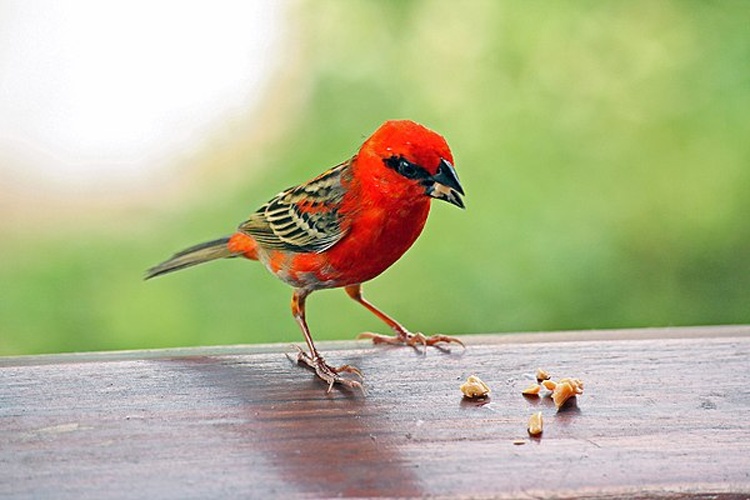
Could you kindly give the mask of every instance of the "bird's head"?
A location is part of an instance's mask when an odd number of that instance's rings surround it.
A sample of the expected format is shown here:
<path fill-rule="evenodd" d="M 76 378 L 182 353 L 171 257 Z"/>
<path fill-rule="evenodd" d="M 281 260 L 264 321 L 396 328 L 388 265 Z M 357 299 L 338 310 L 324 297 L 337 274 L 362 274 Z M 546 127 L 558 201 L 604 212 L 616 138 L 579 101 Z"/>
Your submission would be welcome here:
<path fill-rule="evenodd" d="M 443 200 L 464 209 L 464 204 L 461 195 L 465 195 L 453 165 L 453 156 L 444 138 L 435 132 L 419 124 L 409 120 L 391 120 L 384 122 L 363 145 L 357 157 L 366 157 L 379 184 L 385 189 L 399 189 L 403 192 L 421 196 L 427 196 Z"/>

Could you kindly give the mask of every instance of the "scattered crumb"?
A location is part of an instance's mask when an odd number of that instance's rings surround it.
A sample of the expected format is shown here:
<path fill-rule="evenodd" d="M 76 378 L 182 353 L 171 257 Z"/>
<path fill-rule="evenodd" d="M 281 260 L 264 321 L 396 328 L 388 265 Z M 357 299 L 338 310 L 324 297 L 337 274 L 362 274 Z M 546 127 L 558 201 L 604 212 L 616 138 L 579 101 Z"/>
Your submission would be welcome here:
<path fill-rule="evenodd" d="M 529 434 L 532 436 L 537 436 L 542 434 L 543 430 L 543 424 L 542 411 L 535 413 L 530 416 L 527 429 Z"/>
<path fill-rule="evenodd" d="M 537 368 L 536 374 L 536 378 L 539 383 L 540 383 L 545 380 L 547 380 L 551 378 L 550 374 L 545 370 L 541 368 Z"/>
<path fill-rule="evenodd" d="M 466 398 L 475 399 L 485 397 L 490 393 L 489 387 L 480 379 L 474 375 L 468 377 L 466 382 L 459 387 Z"/>
<path fill-rule="evenodd" d="M 513 445 L 524 445 L 526 444 L 526 440 L 520 439 L 518 439 L 513 441 Z"/>
<path fill-rule="evenodd" d="M 583 393 L 583 383 L 580 379 L 564 378 L 558 382 L 552 394 L 552 397 L 558 411 L 565 403 L 569 399 Z"/>
<path fill-rule="evenodd" d="M 541 389 L 541 386 L 537 384 L 533 384 L 528 387 L 522 391 L 522 394 L 527 395 L 538 395 Z"/>
<path fill-rule="evenodd" d="M 554 391 L 555 387 L 556 387 L 557 383 L 551 380 L 544 380 L 542 383 L 542 384 L 547 390 Z"/>
<path fill-rule="evenodd" d="M 584 389 L 584 384 L 582 380 L 575 378 L 563 378 L 558 381 L 552 380 L 550 374 L 545 370 L 541 368 L 537 368 L 536 373 L 537 384 L 531 384 L 522 391 L 523 396 L 538 395 L 543 387 L 548 391 L 547 396 L 552 398 L 558 412 L 568 400 L 582 394 Z M 529 417 L 527 429 L 528 434 L 533 437 L 539 437 L 543 432 L 543 421 L 542 412 L 536 412 Z M 516 440 L 512 444 L 523 444 L 524 440 Z"/>
<path fill-rule="evenodd" d="M 564 378 L 559 381 L 559 383 L 563 383 L 565 382 L 570 383 L 577 391 L 581 391 L 577 394 L 582 394 L 584 385 L 582 380 L 575 378 Z"/>

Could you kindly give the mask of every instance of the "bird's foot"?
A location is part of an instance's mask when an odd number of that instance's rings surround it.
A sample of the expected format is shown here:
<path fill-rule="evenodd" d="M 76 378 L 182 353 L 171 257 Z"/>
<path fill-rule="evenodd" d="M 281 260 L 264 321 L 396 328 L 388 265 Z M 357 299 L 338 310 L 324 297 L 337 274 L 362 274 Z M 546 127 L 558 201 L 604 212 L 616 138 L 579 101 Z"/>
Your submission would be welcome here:
<path fill-rule="evenodd" d="M 357 339 L 371 339 L 374 344 L 406 345 L 412 347 L 423 346 L 425 354 L 427 346 L 435 346 L 436 344 L 443 343 L 447 344 L 454 343 L 458 344 L 465 349 L 465 346 L 461 340 L 455 337 L 437 334 L 428 337 L 420 332 L 413 333 L 404 330 L 403 332 L 399 332 L 394 336 L 378 334 L 370 332 L 364 332 L 358 335 Z"/>
<path fill-rule="evenodd" d="M 362 379 L 363 377 L 362 372 L 354 366 L 346 364 L 336 367 L 327 364 L 321 356 L 317 355 L 312 356 L 305 352 L 300 347 L 295 345 L 298 350 L 297 363 L 302 364 L 312 369 L 320 379 L 329 384 L 326 393 L 330 393 L 335 384 L 340 384 L 351 389 L 358 389 L 364 393 L 364 387 L 359 381 L 341 377 L 339 373 L 351 373 Z"/>

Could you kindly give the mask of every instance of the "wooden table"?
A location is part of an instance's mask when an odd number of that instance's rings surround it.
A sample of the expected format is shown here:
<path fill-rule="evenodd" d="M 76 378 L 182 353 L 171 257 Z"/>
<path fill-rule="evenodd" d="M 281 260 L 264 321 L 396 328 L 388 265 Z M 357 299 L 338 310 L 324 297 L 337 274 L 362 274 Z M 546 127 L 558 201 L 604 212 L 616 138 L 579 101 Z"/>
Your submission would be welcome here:
<path fill-rule="evenodd" d="M 331 363 L 353 363 L 366 373 L 367 396 L 335 388 L 331 393 L 304 368 L 292 364 L 282 353 L 294 351 L 287 345 L 274 345 L 0 358 L 0 498 L 183 498 L 372 496 L 571 497 L 750 498 L 750 327 L 744 326 L 466 336 L 467 351 L 429 349 L 426 355 L 410 348 L 377 347 L 365 342 L 319 343 Z M 549 397 L 525 398 L 520 394 L 538 367 L 544 367 L 556 378 L 571 376 L 585 380 L 585 393 L 558 413 Z M 463 400 L 458 387 L 469 374 L 479 375 L 492 389 L 491 399 L 480 403 Z M 542 411 L 546 428 L 540 440 L 526 434 L 527 418 L 533 412 Z"/>

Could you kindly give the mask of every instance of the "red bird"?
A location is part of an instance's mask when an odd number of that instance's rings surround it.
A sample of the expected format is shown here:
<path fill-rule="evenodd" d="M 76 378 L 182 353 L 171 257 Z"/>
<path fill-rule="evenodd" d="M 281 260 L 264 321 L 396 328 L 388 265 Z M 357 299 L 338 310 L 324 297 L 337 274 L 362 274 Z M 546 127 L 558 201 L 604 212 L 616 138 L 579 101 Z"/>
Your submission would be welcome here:
<path fill-rule="evenodd" d="M 454 169 L 451 151 L 442 136 L 413 121 L 395 120 L 385 122 L 361 147 L 356 155 L 306 183 L 285 190 L 262 206 L 230 236 L 200 244 L 179 252 L 171 258 L 147 271 L 146 279 L 216 259 L 242 256 L 263 263 L 269 271 L 294 288 L 291 304 L 292 313 L 302 331 L 310 353 L 299 350 L 298 362 L 311 367 L 320 379 L 328 383 L 328 391 L 337 383 L 352 388 L 362 388 L 358 381 L 339 376 L 342 371 L 362 376 L 357 368 L 347 365 L 336 367 L 327 364 L 316 348 L 305 319 L 305 300 L 311 292 L 322 289 L 343 287 L 349 296 L 376 315 L 395 332 L 395 337 L 364 332 L 360 337 L 370 338 L 376 343 L 416 345 L 433 345 L 440 342 L 462 344 L 457 338 L 441 335 L 426 337 L 420 333 L 412 333 L 365 299 L 361 291 L 361 284 L 379 275 L 401 257 L 413 244 L 425 225 L 432 198 L 442 199 L 463 209 L 464 192 Z"/>

